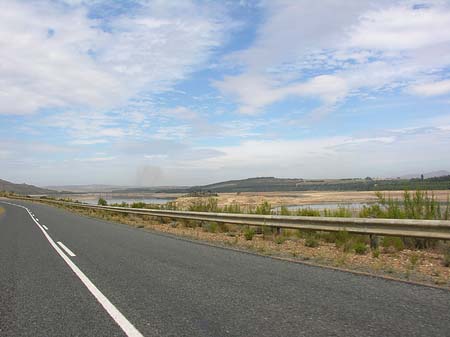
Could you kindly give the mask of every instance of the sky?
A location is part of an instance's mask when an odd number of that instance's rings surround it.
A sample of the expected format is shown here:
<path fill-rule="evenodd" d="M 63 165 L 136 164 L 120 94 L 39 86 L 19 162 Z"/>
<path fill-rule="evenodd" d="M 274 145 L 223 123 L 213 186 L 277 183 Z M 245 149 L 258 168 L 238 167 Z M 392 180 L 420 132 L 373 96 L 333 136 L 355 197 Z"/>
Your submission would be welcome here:
<path fill-rule="evenodd" d="M 406 174 L 450 169 L 450 1 L 280 0 L 255 1 L 147 0 L 1 0 L 0 5 L 0 179 L 41 185 L 104 184 L 142 186 L 193 185 L 258 176 L 309 178 L 389 177 Z"/>

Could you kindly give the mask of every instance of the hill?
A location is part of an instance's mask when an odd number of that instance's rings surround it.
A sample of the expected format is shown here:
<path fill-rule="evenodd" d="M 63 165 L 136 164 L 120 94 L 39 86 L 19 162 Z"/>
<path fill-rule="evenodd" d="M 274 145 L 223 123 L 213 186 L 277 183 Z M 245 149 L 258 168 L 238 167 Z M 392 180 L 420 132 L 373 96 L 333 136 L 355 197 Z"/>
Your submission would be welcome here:
<path fill-rule="evenodd" d="M 434 190 L 445 190 L 450 189 L 450 175 L 445 176 L 435 177 L 422 180 L 417 178 L 409 179 L 373 179 L 369 177 L 363 178 L 333 179 L 317 179 L 313 180 L 299 179 L 292 179 L 269 177 L 261 177 L 238 180 L 232 180 L 208 185 L 191 187 L 187 191 L 188 193 L 205 191 L 213 193 L 250 192 L 296 191 L 366 191 L 389 190 L 415 190 L 419 189 Z"/>
<path fill-rule="evenodd" d="M 48 194 L 52 194 L 56 193 L 56 191 L 48 189 L 38 187 L 33 185 L 23 184 L 18 184 L 14 183 L 4 180 L 0 179 L 0 191 L 1 191 L 11 192 L 23 195 L 35 195 Z"/>
<path fill-rule="evenodd" d="M 424 178 L 432 178 L 446 176 L 450 175 L 450 172 L 445 170 L 441 170 L 439 171 L 435 171 L 431 172 L 423 173 Z M 400 179 L 408 179 L 421 178 L 421 174 L 415 173 L 417 174 L 409 174 L 401 176 Z"/>

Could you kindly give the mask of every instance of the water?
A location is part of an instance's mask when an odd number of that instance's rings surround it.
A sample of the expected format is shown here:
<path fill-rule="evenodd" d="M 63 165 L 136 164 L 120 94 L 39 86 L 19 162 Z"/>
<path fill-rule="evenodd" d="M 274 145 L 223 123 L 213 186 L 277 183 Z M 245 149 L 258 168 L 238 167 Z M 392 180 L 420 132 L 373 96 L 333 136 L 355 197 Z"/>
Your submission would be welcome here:
<path fill-rule="evenodd" d="M 368 206 L 371 204 L 367 203 L 321 203 L 317 204 L 295 205 L 286 206 L 287 210 L 294 211 L 300 209 L 304 209 L 325 210 L 325 209 L 332 210 L 336 210 L 340 208 L 345 208 L 353 210 L 359 210 L 363 208 L 364 206 Z M 281 209 L 281 207 L 277 207 L 273 210 L 277 211 Z"/>
<path fill-rule="evenodd" d="M 109 204 L 119 204 L 123 202 L 130 204 L 137 202 L 143 202 L 147 204 L 164 204 L 168 202 L 172 201 L 175 199 L 161 198 L 104 198 L 107 202 Z M 94 199 L 83 199 L 82 201 L 89 204 L 93 205 L 97 205 L 98 201 L 98 197 Z"/>

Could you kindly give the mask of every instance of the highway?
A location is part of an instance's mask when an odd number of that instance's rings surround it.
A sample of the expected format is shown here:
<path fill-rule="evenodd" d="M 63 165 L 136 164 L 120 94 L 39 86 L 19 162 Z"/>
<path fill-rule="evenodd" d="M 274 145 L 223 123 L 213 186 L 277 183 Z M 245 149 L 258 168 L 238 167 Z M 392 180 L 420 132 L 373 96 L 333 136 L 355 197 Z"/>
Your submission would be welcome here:
<path fill-rule="evenodd" d="M 163 234 L 77 215 L 51 206 L 6 199 L 0 202 L 5 211 L 0 217 L 0 336 L 450 336 L 450 291 L 397 282 L 278 260 L 211 246 Z"/>

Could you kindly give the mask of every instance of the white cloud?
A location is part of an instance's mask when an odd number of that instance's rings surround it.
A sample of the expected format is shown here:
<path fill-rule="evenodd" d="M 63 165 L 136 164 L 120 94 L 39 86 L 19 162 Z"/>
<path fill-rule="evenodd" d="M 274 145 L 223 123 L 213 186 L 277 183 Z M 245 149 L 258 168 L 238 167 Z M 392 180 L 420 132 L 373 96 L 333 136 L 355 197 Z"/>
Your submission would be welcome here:
<path fill-rule="evenodd" d="M 450 80 L 442 80 L 444 81 L 439 81 L 428 83 L 414 85 L 411 87 L 411 91 L 419 95 L 426 96 L 433 96 L 442 95 L 450 93 Z"/>
<path fill-rule="evenodd" d="M 213 84 L 224 94 L 235 99 L 241 113 L 252 114 L 261 113 L 268 105 L 284 100 L 287 96 L 307 97 L 320 99 L 323 106 L 314 111 L 320 113 L 331 110 L 336 104 L 351 95 L 388 90 L 423 82 L 432 74 L 436 75 L 450 65 L 450 8 L 448 1 L 429 1 L 427 6 L 416 6 L 411 1 L 353 1 L 339 2 L 331 1 L 319 2 L 306 0 L 302 2 L 280 0 L 263 2 L 268 17 L 262 24 L 252 45 L 248 48 L 228 56 L 226 60 L 239 68 L 240 73 L 227 76 Z"/>
<path fill-rule="evenodd" d="M 10 1 L 3 3 L 0 16 L 0 114 L 27 114 L 49 108 L 68 108 L 101 109 L 110 108 L 145 90 L 152 92 L 166 89 L 208 59 L 211 51 L 222 41 L 223 22 L 219 22 L 207 8 L 202 8 L 190 1 L 176 4 L 165 2 L 142 2 L 139 10 L 112 17 L 106 22 L 88 17 L 89 2 L 73 2 L 71 7 L 60 6 L 54 1 L 31 2 Z"/>

